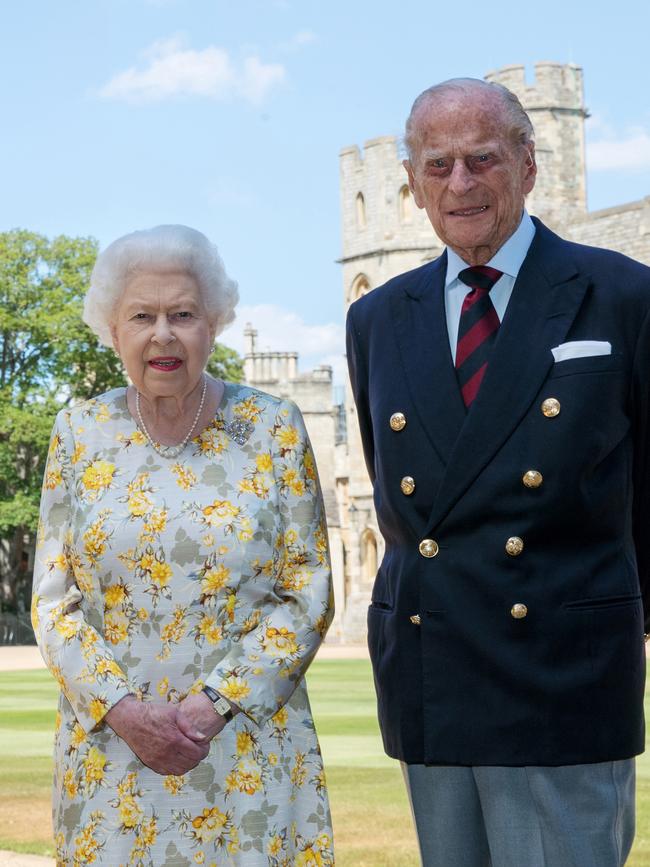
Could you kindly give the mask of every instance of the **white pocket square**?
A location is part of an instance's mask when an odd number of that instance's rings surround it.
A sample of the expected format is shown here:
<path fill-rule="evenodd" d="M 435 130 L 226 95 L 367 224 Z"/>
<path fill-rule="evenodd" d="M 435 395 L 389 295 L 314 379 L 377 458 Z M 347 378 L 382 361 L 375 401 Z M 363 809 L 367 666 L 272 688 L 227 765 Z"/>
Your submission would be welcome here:
<path fill-rule="evenodd" d="M 607 355 L 611 355 L 612 351 L 611 343 L 607 341 L 584 340 L 582 341 L 572 341 L 561 344 L 551 350 L 554 357 L 555 362 L 576 358 Z"/>

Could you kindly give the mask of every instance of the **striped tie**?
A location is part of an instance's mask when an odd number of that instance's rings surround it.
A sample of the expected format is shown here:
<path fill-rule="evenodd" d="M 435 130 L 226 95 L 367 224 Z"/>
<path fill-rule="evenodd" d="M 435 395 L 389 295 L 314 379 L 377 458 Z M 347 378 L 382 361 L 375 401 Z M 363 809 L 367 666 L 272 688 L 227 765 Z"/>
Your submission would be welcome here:
<path fill-rule="evenodd" d="M 461 310 L 455 366 L 464 402 L 468 409 L 476 397 L 486 370 L 490 351 L 495 341 L 500 322 L 489 295 L 490 290 L 501 276 L 502 272 L 488 266 L 475 266 L 462 270 L 457 277 L 472 289 L 465 297 Z"/>

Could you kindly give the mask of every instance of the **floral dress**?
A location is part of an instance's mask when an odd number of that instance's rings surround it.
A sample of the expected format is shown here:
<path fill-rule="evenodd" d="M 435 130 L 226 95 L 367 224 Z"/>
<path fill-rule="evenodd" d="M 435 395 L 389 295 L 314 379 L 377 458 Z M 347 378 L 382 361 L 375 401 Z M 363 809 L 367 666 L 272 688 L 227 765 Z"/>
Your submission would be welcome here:
<path fill-rule="evenodd" d="M 42 654 L 62 690 L 56 724 L 53 811 L 58 866 L 107 865 L 111 867 L 188 867 L 193 864 L 286 867 L 290 865 L 334 865 L 331 824 L 323 767 L 303 676 L 326 631 L 333 613 L 331 581 L 324 513 L 312 450 L 296 405 L 244 386 L 229 384 L 213 420 L 174 461 L 158 456 L 130 417 L 124 389 L 116 389 L 57 416 L 45 474 L 31 616 Z M 161 776 L 146 767 L 102 719 L 110 707 L 130 692 L 145 702 L 177 702 L 209 684 L 243 709 L 212 741 L 209 756 L 184 776 Z"/>

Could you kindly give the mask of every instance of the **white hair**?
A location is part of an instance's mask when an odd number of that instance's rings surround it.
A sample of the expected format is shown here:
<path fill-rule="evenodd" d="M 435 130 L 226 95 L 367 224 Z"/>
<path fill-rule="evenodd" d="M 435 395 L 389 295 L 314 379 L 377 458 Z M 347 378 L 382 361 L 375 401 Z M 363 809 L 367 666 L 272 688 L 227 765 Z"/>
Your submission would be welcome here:
<path fill-rule="evenodd" d="M 134 274 L 144 271 L 181 271 L 191 274 L 197 282 L 209 319 L 217 335 L 234 320 L 234 310 L 239 296 L 236 282 L 228 277 L 216 246 L 201 232 L 183 225 L 161 225 L 151 229 L 137 231 L 118 238 L 98 255 L 92 272 L 90 286 L 84 300 L 83 319 L 104 345 L 113 346 L 110 327 L 114 320 L 116 308 L 128 281 Z"/>
<path fill-rule="evenodd" d="M 516 95 L 500 83 L 470 78 L 457 78 L 448 80 L 428 88 L 419 95 L 414 102 L 407 120 L 404 140 L 409 159 L 413 159 L 418 145 L 418 133 L 417 116 L 421 108 L 437 98 L 441 99 L 458 94 L 473 94 L 481 91 L 496 97 L 504 110 L 508 126 L 506 130 L 514 144 L 534 145 L 534 130 L 530 118 Z"/>

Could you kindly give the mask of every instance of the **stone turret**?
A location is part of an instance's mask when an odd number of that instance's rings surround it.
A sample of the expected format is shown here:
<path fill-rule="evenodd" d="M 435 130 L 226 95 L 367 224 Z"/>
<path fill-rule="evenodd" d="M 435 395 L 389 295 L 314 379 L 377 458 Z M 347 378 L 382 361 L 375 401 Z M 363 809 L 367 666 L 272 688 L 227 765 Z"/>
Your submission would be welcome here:
<path fill-rule="evenodd" d="M 535 77 L 532 84 L 526 84 L 525 66 L 513 65 L 488 73 L 485 77 L 487 81 L 500 83 L 515 93 L 530 117 L 535 129 L 538 174 L 535 187 L 528 199 L 528 209 L 553 228 L 560 229 L 570 222 L 584 216 L 587 208 L 585 162 L 584 122 L 588 114 L 584 106 L 583 75 L 581 67 L 551 62 L 540 62 L 535 65 Z"/>

